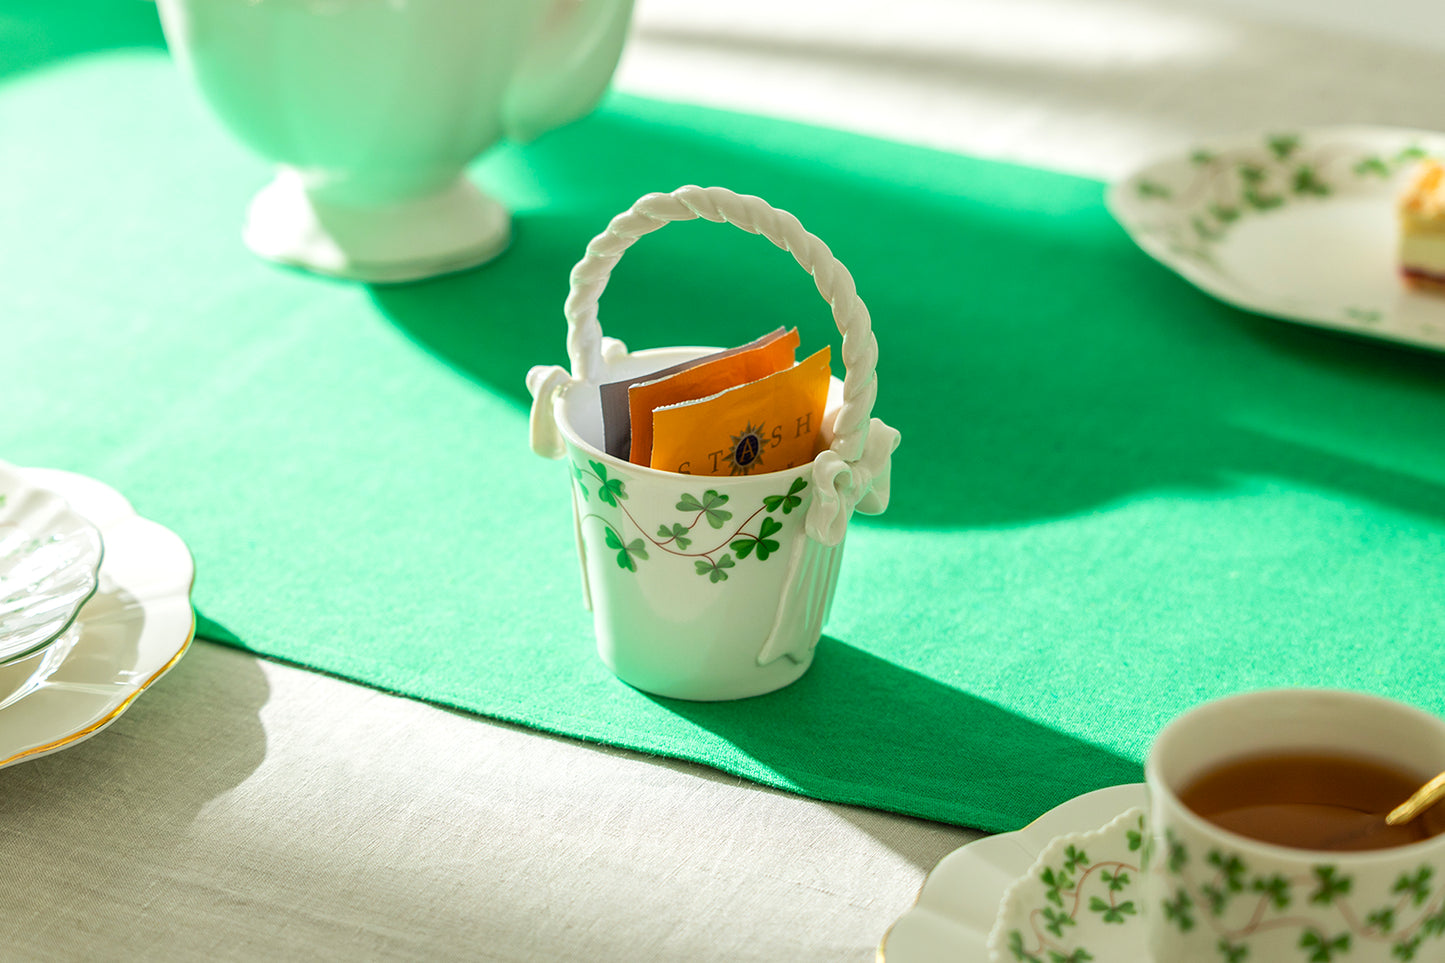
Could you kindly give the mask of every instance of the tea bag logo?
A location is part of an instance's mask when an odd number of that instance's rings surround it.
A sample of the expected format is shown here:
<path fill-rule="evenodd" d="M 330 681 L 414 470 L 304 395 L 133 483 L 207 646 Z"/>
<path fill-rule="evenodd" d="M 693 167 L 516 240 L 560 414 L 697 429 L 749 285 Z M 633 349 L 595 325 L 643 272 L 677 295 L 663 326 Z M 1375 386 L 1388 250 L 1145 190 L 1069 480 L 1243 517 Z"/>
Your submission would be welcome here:
<path fill-rule="evenodd" d="M 749 421 L 741 433 L 732 436 L 731 445 L 724 457 L 730 468 L 730 475 L 745 475 L 763 464 L 762 454 L 765 444 L 765 429 L 763 425 L 755 426 Z"/>

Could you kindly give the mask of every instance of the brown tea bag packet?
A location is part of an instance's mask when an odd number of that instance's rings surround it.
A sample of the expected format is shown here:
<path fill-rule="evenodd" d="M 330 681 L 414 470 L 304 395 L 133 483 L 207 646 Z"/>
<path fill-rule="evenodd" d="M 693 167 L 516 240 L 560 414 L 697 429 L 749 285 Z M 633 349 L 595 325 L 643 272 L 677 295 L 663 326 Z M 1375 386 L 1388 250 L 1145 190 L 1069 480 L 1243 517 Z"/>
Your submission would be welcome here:
<path fill-rule="evenodd" d="M 761 379 L 705 398 L 654 410 L 652 417 L 653 440 L 650 467 L 668 471 L 710 476 L 748 474 L 783 470 L 810 462 L 814 458 L 828 394 L 830 350 L 827 346 L 804 361 Z"/>
<path fill-rule="evenodd" d="M 628 398 L 628 388 L 639 383 L 661 379 L 711 361 L 744 353 L 766 345 L 786 334 L 784 327 L 780 327 L 745 345 L 703 356 L 668 368 L 625 380 L 601 385 L 599 389 L 604 431 L 604 449 L 609 455 L 628 460 L 631 447 L 631 419 Z M 647 424 L 650 432 L 650 416 Z"/>
<path fill-rule="evenodd" d="M 656 409 L 708 397 L 728 389 L 753 382 L 792 367 L 799 340 L 798 330 L 792 329 L 779 336 L 740 351 L 713 356 L 685 370 L 666 377 L 634 384 L 628 390 L 631 429 L 630 462 L 643 465 L 650 465 L 653 446 L 653 414 Z"/>

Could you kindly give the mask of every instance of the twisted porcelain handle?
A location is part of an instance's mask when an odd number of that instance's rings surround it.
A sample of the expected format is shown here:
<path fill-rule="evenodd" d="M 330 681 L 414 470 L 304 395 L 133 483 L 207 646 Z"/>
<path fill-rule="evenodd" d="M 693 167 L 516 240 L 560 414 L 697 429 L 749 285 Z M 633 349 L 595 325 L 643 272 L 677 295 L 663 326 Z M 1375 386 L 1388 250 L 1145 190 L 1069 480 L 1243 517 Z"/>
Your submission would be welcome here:
<path fill-rule="evenodd" d="M 817 493 L 807 519 L 808 534 L 822 544 L 838 544 L 851 511 L 881 512 L 887 504 L 890 457 L 900 438 L 895 430 L 870 416 L 877 393 L 876 370 L 878 351 L 868 310 L 857 294 L 852 276 L 822 240 L 805 230 L 795 216 L 771 206 L 760 198 L 713 187 L 684 186 L 672 192 L 645 195 L 592 240 L 570 275 L 571 288 L 563 309 L 568 323 L 567 346 L 572 368 L 570 380 L 557 366 L 533 368 L 526 379 L 533 395 L 532 434 L 533 450 L 550 457 L 559 457 L 563 450 L 551 411 L 554 394 L 568 383 L 594 383 L 602 375 L 606 358 L 621 349 L 620 342 L 604 337 L 597 317 L 598 303 L 616 264 L 636 239 L 671 222 L 699 218 L 732 225 L 764 237 L 791 254 L 814 279 L 821 296 L 829 303 L 841 337 L 844 366 L 843 399 L 834 422 L 831 446 L 814 462 Z"/>

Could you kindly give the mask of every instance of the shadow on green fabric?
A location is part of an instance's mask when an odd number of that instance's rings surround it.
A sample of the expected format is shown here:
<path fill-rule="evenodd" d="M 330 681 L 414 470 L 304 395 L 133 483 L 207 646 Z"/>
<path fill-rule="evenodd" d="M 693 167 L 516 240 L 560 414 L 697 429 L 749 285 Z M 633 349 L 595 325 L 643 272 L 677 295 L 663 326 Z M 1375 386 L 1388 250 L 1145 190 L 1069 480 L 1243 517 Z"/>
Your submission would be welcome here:
<path fill-rule="evenodd" d="M 878 805 L 878 787 L 885 787 L 890 808 L 932 818 L 952 819 L 992 831 L 1014 830 L 1075 795 L 1101 787 L 1141 781 L 1144 772 L 1137 762 L 1033 722 L 969 694 L 880 658 L 827 634 L 820 640 L 814 664 L 796 683 L 778 692 L 737 702 L 693 702 L 652 697 L 659 706 L 729 741 L 801 793 L 838 802 Z M 998 801 L 993 812 L 978 800 Z M 960 801 L 956 810 L 949 809 L 948 799 Z"/>
<path fill-rule="evenodd" d="M 679 108 L 618 96 L 612 107 L 527 147 L 504 150 L 476 170 L 517 209 L 513 248 L 492 267 L 426 283 L 371 289 L 377 306 L 416 342 L 487 389 L 525 406 L 524 375 L 531 364 L 564 361 L 566 269 L 580 257 L 589 238 L 641 194 L 694 181 L 757 194 L 795 213 L 849 266 L 870 309 L 880 346 L 878 415 L 902 431 L 904 442 L 894 459 L 894 503 L 874 524 L 910 528 L 1003 527 L 1087 513 L 1136 493 L 1179 489 L 1221 493 L 1239 476 L 1269 476 L 1300 486 L 1332 488 L 1437 518 L 1445 511 L 1438 484 L 1399 468 L 1437 436 L 1445 363 L 1435 355 L 1257 318 L 1211 300 L 1142 255 L 1108 216 L 1098 182 L 709 110 L 689 110 L 693 126 L 678 125 Z M 599 307 L 604 330 L 634 348 L 678 344 L 737 345 L 778 324 L 798 324 L 805 348 L 836 340 L 827 309 L 790 257 L 735 229 L 690 221 L 642 238 L 620 262 Z"/>
<path fill-rule="evenodd" d="M 196 621 L 195 637 L 245 649 L 249 648 L 243 640 L 229 629 L 208 617 L 197 608 L 195 611 Z"/>

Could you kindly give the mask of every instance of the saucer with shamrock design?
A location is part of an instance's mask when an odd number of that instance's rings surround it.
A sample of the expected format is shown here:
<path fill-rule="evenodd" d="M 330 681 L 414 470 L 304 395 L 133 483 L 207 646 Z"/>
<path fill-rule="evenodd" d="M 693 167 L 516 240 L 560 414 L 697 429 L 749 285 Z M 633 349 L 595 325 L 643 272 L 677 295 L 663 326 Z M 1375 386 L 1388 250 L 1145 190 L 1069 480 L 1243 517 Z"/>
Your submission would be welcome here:
<path fill-rule="evenodd" d="M 952 852 L 935 867 L 922 886 L 916 903 L 890 927 L 877 951 L 878 963 L 987 963 L 989 937 L 1001 914 L 1001 901 L 1036 870 L 1038 859 L 1057 839 L 1074 834 L 1090 834 L 1146 803 L 1146 790 L 1142 783 L 1100 789 L 1068 800 L 1018 831 L 985 837 Z M 1110 924 L 1103 941 L 1087 948 L 1095 957 L 1093 963 L 1147 963 L 1142 926 Z M 1096 861 L 1112 854 L 1113 843 L 1109 850 L 1084 848 L 1084 852 Z M 1127 835 L 1121 841 L 1127 854 Z"/>
<path fill-rule="evenodd" d="M 1013 884 L 1003 898 L 987 943 L 990 963 L 1083 963 L 1087 961 L 1136 961 L 1149 959 L 1145 926 L 1142 921 L 1144 874 L 1150 845 L 1144 808 L 1134 807 L 1122 813 L 1101 828 L 1089 832 L 1064 834 L 1052 840 L 1039 854 L 1031 868 Z"/>

